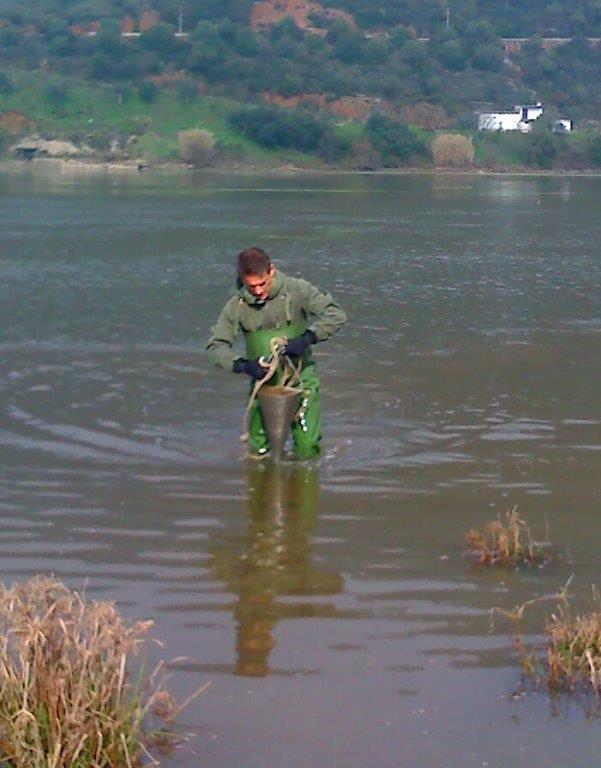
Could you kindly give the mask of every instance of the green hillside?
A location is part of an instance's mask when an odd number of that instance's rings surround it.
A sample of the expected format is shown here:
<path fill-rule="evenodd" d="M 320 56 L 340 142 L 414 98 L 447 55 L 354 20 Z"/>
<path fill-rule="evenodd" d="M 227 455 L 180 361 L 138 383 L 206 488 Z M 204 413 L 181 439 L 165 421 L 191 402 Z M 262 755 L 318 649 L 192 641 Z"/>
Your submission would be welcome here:
<path fill-rule="evenodd" d="M 545 36 L 571 36 L 576 35 L 601 36 L 601 6 L 597 0 L 469 0 L 433 0 L 425 3 L 421 0 L 388 0 L 382 3 L 371 0 L 331 0 L 326 4 L 341 8 L 353 14 L 358 25 L 364 29 L 386 29 L 398 25 L 412 26 L 420 34 L 433 34 L 446 19 L 448 7 L 453 28 L 460 30 L 476 20 L 491 24 L 498 36 L 521 37 L 539 34 Z M 52 22 L 58 18 L 68 24 L 130 16 L 137 19 L 148 8 L 155 9 L 164 22 L 178 25 L 180 10 L 187 27 L 192 30 L 201 20 L 248 22 L 254 0 L 207 0 L 201 4 L 193 0 L 154 0 L 150 3 L 139 0 L 31 0 L 27 3 L 17 0 L 0 0 L 0 15 L 14 24 L 32 23 L 38 25 Z"/>
<path fill-rule="evenodd" d="M 288 157 L 295 151 L 315 162 L 363 167 L 429 163 L 432 131 L 473 132 L 475 111 L 543 100 L 550 116 L 571 116 L 584 136 L 555 139 L 477 137 L 476 156 L 501 165 L 530 165 L 538 154 L 529 150 L 528 141 L 547 144 L 545 165 L 594 167 L 601 112 L 601 46 L 587 38 L 601 36 L 601 2 L 493 2 L 489 0 L 457 0 L 450 2 L 335 0 L 325 8 L 313 3 L 303 23 L 288 16 L 261 29 L 254 25 L 252 0 L 210 0 L 204 3 L 157 0 L 150 6 L 137 0 L 74 1 L 58 0 L 0 1 L 0 109 L 21 111 L 47 133 L 69 134 L 104 148 L 131 142 L 160 158 L 176 157 L 178 130 L 200 126 L 211 132 L 219 146 L 219 156 Z M 530 38 L 522 47 L 504 48 L 500 36 L 520 36 Z M 329 12 L 335 7 L 353 15 L 344 21 Z M 565 35 L 571 39 L 553 45 L 542 38 Z M 138 36 L 123 36 L 122 31 L 142 29 Z M 265 93 L 278 104 L 266 105 Z"/>

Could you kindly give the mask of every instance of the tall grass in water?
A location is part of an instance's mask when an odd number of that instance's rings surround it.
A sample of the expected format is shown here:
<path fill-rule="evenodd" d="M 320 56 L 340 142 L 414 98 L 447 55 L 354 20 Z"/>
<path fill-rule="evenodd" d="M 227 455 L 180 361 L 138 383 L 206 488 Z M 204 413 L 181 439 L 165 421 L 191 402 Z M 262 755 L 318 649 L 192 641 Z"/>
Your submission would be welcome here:
<path fill-rule="evenodd" d="M 529 527 L 518 515 L 516 507 L 507 513 L 504 521 L 499 518 L 486 524 L 482 532 L 471 530 L 465 535 L 468 546 L 467 554 L 471 559 L 486 565 L 509 566 L 515 566 L 532 563 L 543 558 L 541 548 L 534 542 Z"/>
<path fill-rule="evenodd" d="M 140 650 L 153 621 L 140 621 L 126 626 L 114 605 L 106 602 L 85 602 L 79 594 L 50 578 L 36 577 L 25 583 L 14 585 L 10 590 L 0 585 L 0 763 L 16 768 L 133 768 L 144 748 L 141 742 L 142 720 L 158 698 L 163 705 L 168 697 L 165 691 L 145 692 L 128 681 L 128 661 Z"/>
<path fill-rule="evenodd" d="M 598 592 L 593 587 L 593 605 L 587 613 L 580 614 L 574 613 L 566 592 L 561 592 L 557 610 L 547 620 L 545 631 L 547 642 L 547 663 L 550 686 L 560 690 L 566 688 L 572 689 L 582 684 L 590 685 L 597 695 L 601 695 L 601 602 Z"/>
<path fill-rule="evenodd" d="M 557 593 L 534 598 L 511 610 L 494 607 L 491 612 L 491 629 L 494 615 L 498 613 L 508 619 L 513 626 L 514 642 L 519 660 L 526 677 L 537 686 L 544 681 L 551 691 L 557 693 L 568 693 L 585 690 L 593 691 L 597 697 L 601 696 L 601 598 L 596 588 L 592 588 L 592 603 L 588 611 L 579 613 L 574 610 L 568 591 L 572 576 Z M 558 607 L 547 617 L 544 627 L 544 641 L 527 647 L 522 629 L 522 622 L 526 609 L 538 604 L 550 601 L 555 601 Z"/>

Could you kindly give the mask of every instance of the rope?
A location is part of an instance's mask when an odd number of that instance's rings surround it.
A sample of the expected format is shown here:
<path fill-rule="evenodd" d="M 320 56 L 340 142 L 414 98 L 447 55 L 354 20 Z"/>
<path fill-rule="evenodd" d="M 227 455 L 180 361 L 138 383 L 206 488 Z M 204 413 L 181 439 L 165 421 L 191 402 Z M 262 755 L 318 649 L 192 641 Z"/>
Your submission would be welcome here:
<path fill-rule="evenodd" d="M 276 372 L 281 364 L 284 368 L 279 386 L 297 390 L 303 392 L 302 387 L 295 386 L 299 380 L 302 367 L 302 360 L 300 358 L 296 367 L 288 356 L 283 353 L 288 340 L 283 337 L 275 337 L 270 340 L 270 355 L 267 359 L 263 357 L 259 358 L 259 363 L 267 366 L 265 375 L 260 379 L 256 380 L 251 392 L 243 417 L 241 441 L 247 443 L 249 436 L 247 427 L 250 411 L 261 388 Z"/>

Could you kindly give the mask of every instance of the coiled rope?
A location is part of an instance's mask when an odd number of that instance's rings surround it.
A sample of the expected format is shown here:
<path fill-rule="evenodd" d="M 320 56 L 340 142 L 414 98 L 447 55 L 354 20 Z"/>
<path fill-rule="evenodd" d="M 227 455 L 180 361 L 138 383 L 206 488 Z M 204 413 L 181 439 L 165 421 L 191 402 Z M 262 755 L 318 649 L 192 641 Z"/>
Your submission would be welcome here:
<path fill-rule="evenodd" d="M 259 364 L 266 366 L 266 372 L 264 376 L 256 381 L 253 387 L 243 416 L 241 442 L 247 442 L 249 437 L 248 428 L 248 421 L 250 412 L 260 390 L 275 373 L 282 364 L 283 368 L 282 377 L 278 386 L 304 393 L 304 389 L 298 384 L 302 367 L 302 358 L 299 359 L 298 364 L 294 365 L 292 361 L 284 352 L 288 339 L 281 337 L 275 337 L 270 340 L 270 356 L 266 358 L 259 358 Z"/>

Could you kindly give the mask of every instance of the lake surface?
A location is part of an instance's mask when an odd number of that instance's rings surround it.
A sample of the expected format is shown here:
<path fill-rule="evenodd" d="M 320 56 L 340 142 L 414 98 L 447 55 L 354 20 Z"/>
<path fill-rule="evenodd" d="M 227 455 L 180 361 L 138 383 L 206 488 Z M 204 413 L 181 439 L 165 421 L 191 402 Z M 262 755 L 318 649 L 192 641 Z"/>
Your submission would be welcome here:
<path fill-rule="evenodd" d="M 592 766 L 601 752 L 601 723 L 575 702 L 551 700 L 545 691 L 513 696 L 521 681 L 507 624 L 497 619 L 491 632 L 489 611 L 554 591 L 573 574 L 572 592 L 581 598 L 599 581 L 601 437 L 601 178 L 322 176 L 278 178 L 158 174 L 69 176 L 31 164 L 0 170 L 0 574 L 3 583 L 49 572 L 96 598 L 115 600 L 128 618 L 153 617 L 165 658 L 187 657 L 174 663 L 170 688 L 182 698 L 210 679 L 213 685 L 182 717 L 192 742 L 163 761 L 163 766 L 405 768 Z M 325 454 L 318 464 L 247 465 L 239 439 L 246 382 L 210 367 L 203 348 L 218 311 L 233 290 L 235 253 L 253 243 L 268 249 L 281 268 L 331 290 L 350 316 L 344 331 L 316 350 L 324 393 Z M 545 569 L 484 573 L 463 559 L 464 534 L 516 506 L 537 537 L 555 542 L 555 556 Z M 534 606 L 524 622 L 530 640 L 540 635 L 549 605 Z"/>

